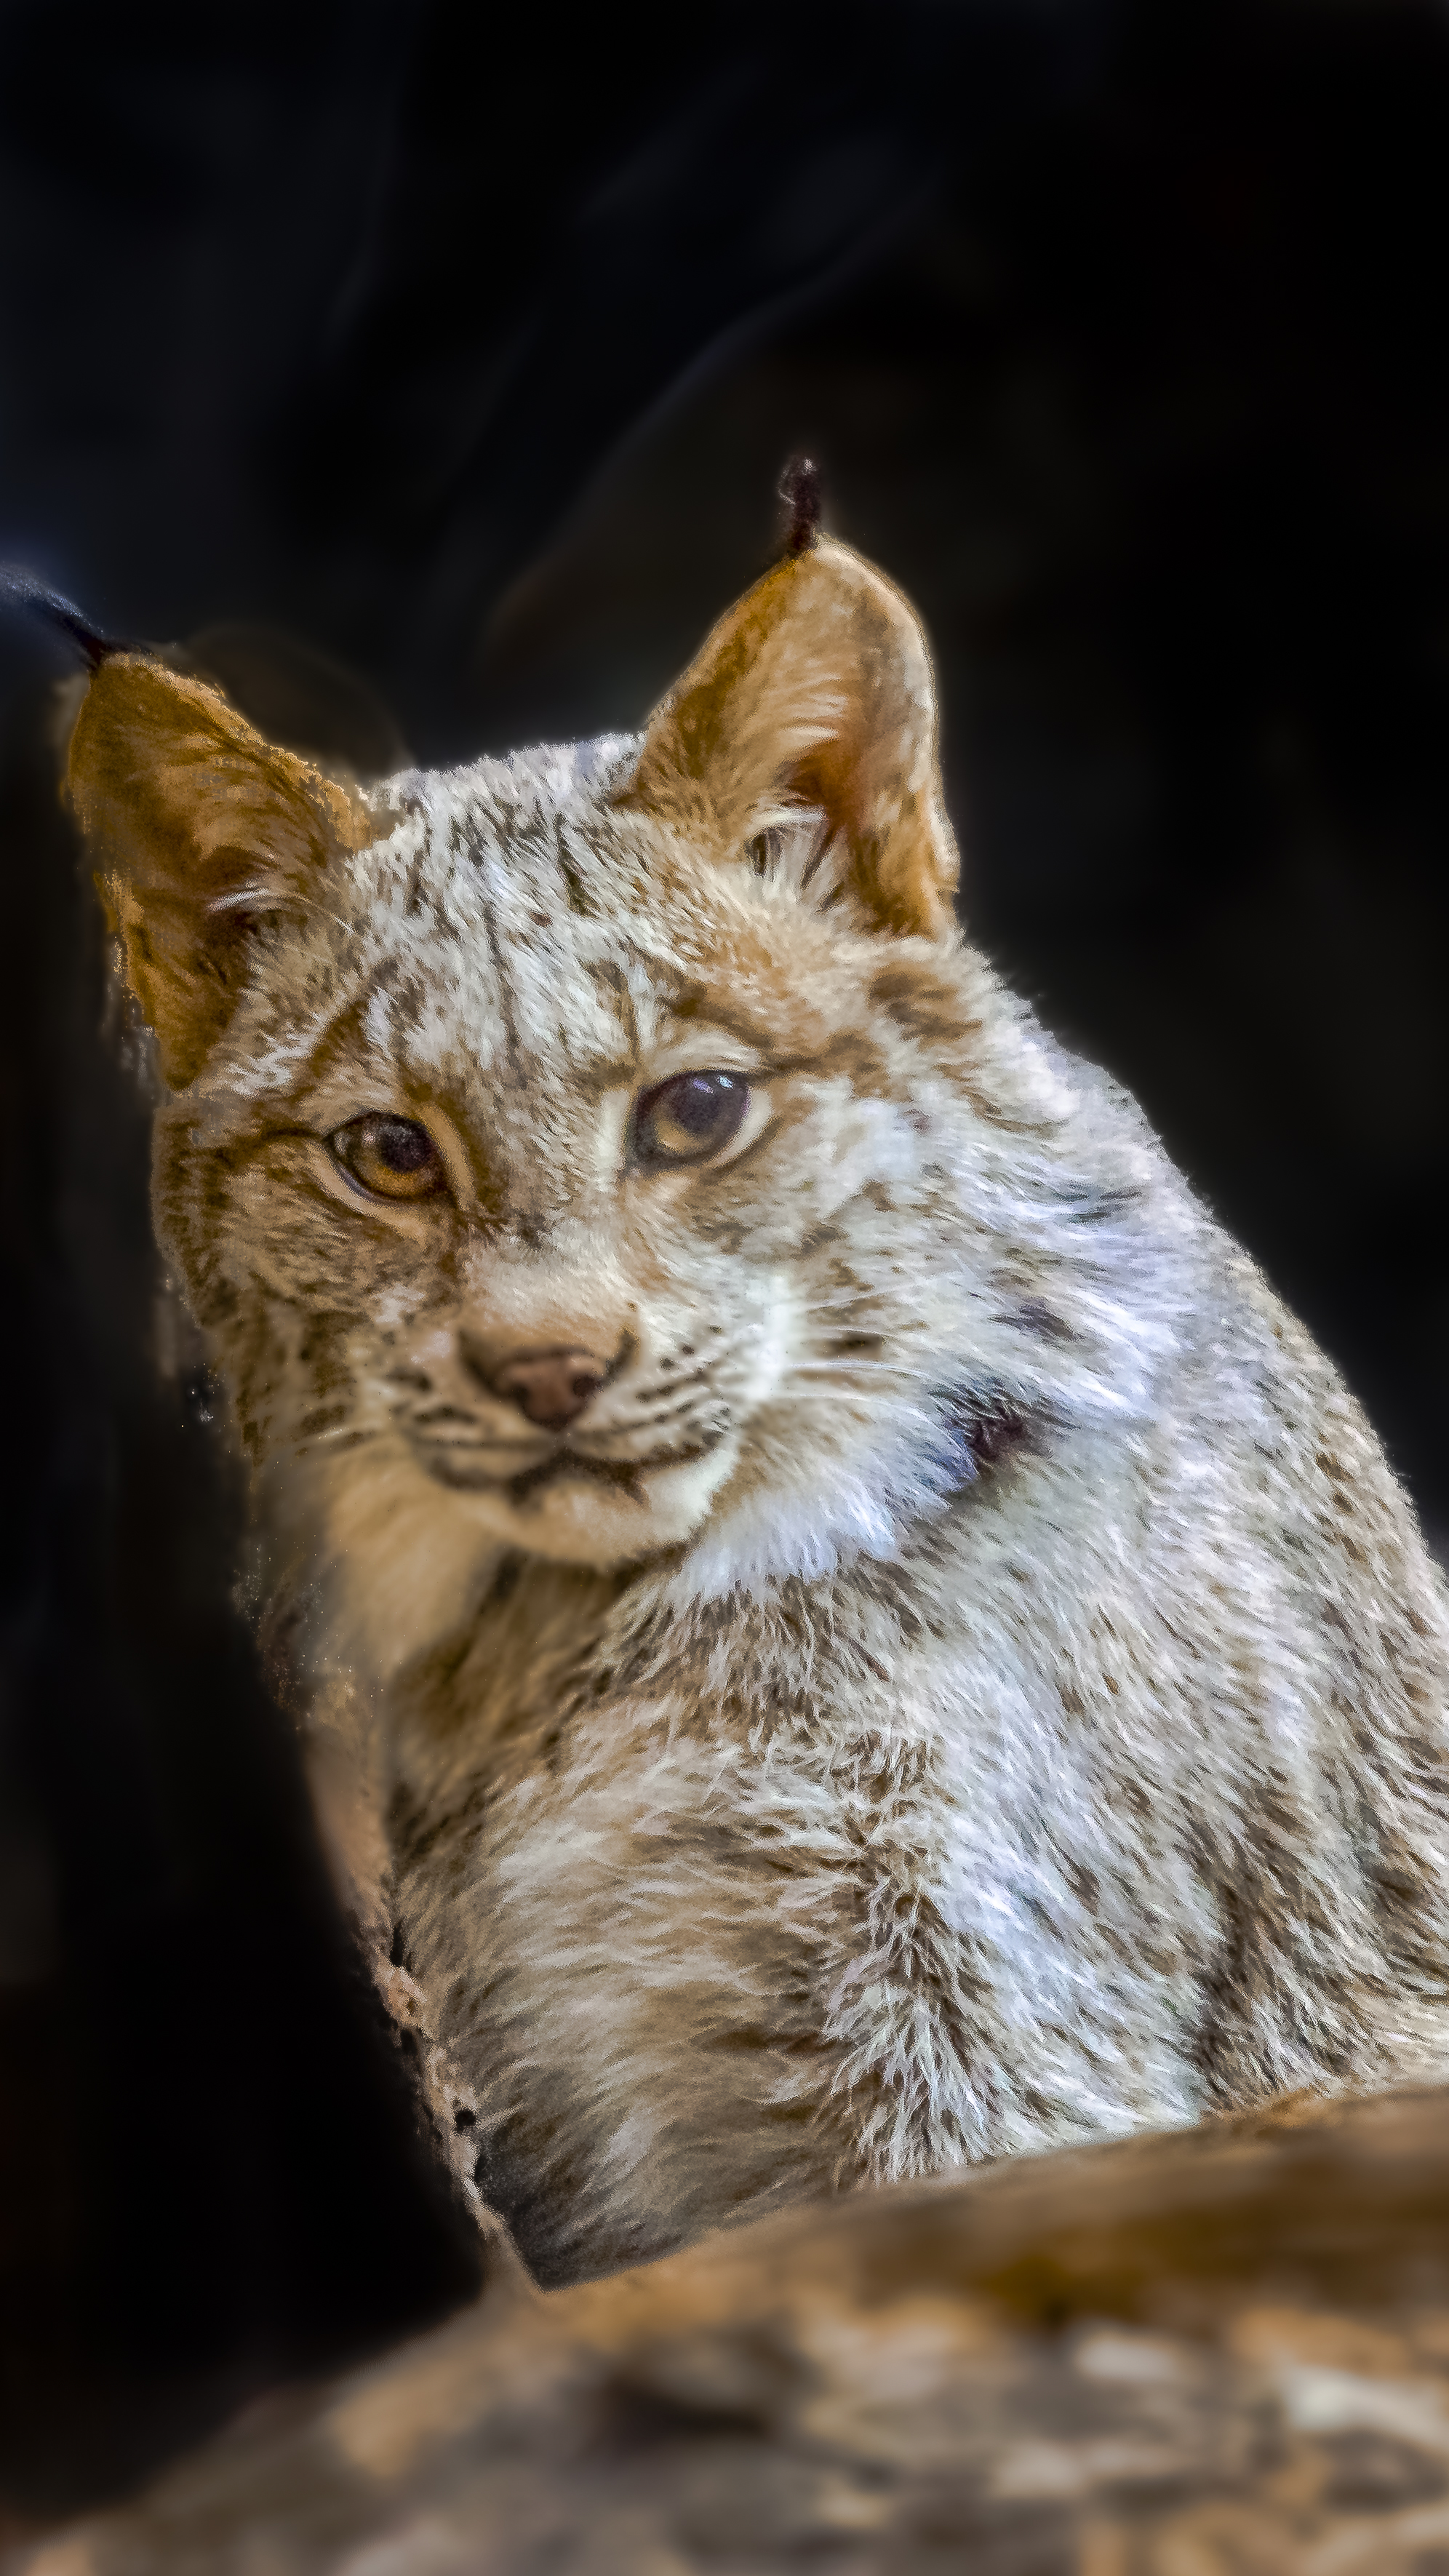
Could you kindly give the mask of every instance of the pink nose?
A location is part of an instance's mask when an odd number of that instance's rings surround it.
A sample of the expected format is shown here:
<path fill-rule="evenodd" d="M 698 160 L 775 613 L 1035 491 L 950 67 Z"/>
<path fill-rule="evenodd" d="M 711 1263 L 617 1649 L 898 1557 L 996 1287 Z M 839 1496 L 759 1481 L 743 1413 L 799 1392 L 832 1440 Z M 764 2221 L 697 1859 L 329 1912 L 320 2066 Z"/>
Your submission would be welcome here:
<path fill-rule="evenodd" d="M 561 1430 L 580 1415 L 604 1381 L 605 1368 L 586 1350 L 575 1348 L 519 1353 L 492 1376 L 494 1394 L 517 1405 L 528 1421 L 547 1429 Z"/>

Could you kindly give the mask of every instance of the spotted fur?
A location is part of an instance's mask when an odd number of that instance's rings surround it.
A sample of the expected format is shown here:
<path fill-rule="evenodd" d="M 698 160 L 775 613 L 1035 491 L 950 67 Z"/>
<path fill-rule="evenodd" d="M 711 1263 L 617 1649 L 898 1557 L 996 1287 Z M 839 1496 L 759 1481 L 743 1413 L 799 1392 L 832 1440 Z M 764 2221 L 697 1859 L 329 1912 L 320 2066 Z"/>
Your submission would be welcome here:
<path fill-rule="evenodd" d="M 74 737 L 71 783 L 172 1088 L 156 1118 L 155 1213 L 257 1473 L 254 1592 L 277 1678 L 305 1726 L 324 1835 L 396 2012 L 418 2029 L 439 2136 L 479 2214 L 501 2207 L 542 2279 L 597 2274 L 794 2197 L 1197 2116 L 1303 2085 L 1328 2091 L 1447 2073 L 1446 1593 L 1372 1431 L 1331 1367 L 1177 1175 L 1130 1100 L 1053 1043 L 949 924 L 955 855 L 939 798 L 928 654 L 905 602 L 845 548 L 792 554 L 724 622 L 644 734 L 355 788 L 264 746 L 213 693 L 122 655 L 97 672 Z M 749 1078 L 755 1099 L 737 1151 L 675 1172 L 631 1161 L 633 1104 L 676 1071 L 706 1067 Z M 420 1204 L 368 1201 L 325 1141 L 366 1110 L 427 1123 L 450 1186 Z M 554 1347 L 595 1353 L 603 1383 L 567 1436 L 539 1438 L 491 1388 L 501 1354 Z"/>

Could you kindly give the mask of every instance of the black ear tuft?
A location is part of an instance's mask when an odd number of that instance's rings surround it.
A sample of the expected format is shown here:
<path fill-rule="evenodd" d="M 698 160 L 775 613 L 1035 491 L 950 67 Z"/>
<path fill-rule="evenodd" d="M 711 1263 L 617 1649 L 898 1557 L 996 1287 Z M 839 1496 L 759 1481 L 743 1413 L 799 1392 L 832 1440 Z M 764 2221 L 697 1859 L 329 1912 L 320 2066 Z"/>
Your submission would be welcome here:
<path fill-rule="evenodd" d="M 790 514 L 784 549 L 788 557 L 798 557 L 815 545 L 820 529 L 822 504 L 819 469 L 812 459 L 797 455 L 786 465 L 779 487 L 779 495 L 787 504 Z"/>
<path fill-rule="evenodd" d="M 93 671 L 111 654 L 129 649 L 120 639 L 108 637 L 92 626 L 71 602 L 44 584 L 37 576 L 19 567 L 0 566 L 0 606 L 16 609 L 41 619 L 75 643 Z"/>

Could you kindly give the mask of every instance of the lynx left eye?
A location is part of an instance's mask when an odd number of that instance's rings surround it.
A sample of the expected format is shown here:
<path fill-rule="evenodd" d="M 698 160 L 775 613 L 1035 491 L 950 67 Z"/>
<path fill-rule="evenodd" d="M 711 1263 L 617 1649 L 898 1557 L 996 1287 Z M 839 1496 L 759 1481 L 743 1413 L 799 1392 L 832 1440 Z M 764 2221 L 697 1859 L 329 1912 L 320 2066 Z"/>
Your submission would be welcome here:
<path fill-rule="evenodd" d="M 744 1118 L 749 1100 L 749 1085 L 743 1076 L 724 1072 L 696 1072 L 677 1075 L 640 1097 L 634 1119 L 634 1159 L 640 1163 L 661 1167 L 705 1160 L 721 1151 L 734 1138 Z"/>
<path fill-rule="evenodd" d="M 334 1156 L 352 1178 L 373 1195 L 399 1200 L 414 1200 L 435 1194 L 442 1187 L 445 1176 L 441 1159 L 426 1128 L 419 1122 L 376 1112 L 353 1120 L 336 1130 L 328 1140 Z"/>

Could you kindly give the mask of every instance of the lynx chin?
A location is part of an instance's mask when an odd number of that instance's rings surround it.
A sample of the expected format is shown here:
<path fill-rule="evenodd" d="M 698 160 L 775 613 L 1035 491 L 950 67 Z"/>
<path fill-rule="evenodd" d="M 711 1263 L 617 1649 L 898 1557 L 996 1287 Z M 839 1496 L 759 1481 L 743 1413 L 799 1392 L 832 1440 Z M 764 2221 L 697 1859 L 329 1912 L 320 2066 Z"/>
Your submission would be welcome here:
<path fill-rule="evenodd" d="M 215 689 L 145 652 L 102 651 L 71 740 L 70 789 L 166 1089 L 155 1128 L 155 1224 L 215 1361 L 256 1480 L 256 1589 L 271 1664 L 304 1732 L 325 1847 L 394 2011 L 417 2030 L 431 2116 L 479 2219 L 501 2209 L 542 2280 L 598 2274 L 796 2197 L 1248 2105 L 1288 2086 L 1340 2090 L 1449 2076 L 1449 1605 L 1406 1498 L 1338 1375 L 1180 1179 L 1129 1098 L 1054 1044 L 956 931 L 928 649 L 907 601 L 846 546 L 819 540 L 782 559 L 718 625 L 643 733 L 360 786 L 266 743 Z"/>

